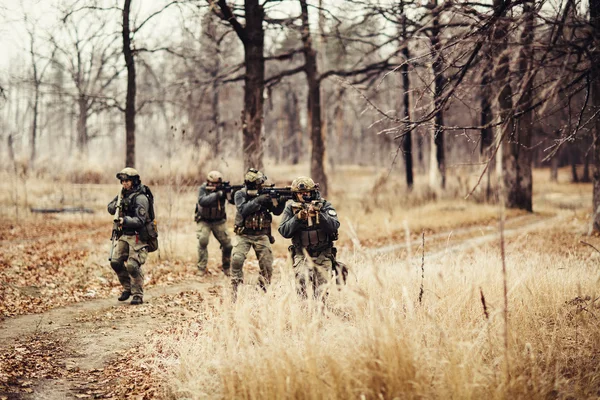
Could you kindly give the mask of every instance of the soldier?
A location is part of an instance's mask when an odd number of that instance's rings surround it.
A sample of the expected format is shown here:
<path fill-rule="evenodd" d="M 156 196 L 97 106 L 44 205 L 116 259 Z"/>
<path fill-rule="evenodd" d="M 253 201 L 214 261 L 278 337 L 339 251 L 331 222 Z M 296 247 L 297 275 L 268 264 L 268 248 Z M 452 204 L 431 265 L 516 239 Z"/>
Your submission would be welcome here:
<path fill-rule="evenodd" d="M 320 198 L 317 184 L 309 177 L 299 177 L 292 182 L 291 189 L 295 197 L 286 207 L 278 230 L 283 237 L 292 239 L 291 251 L 293 260 L 293 266 L 297 282 L 299 286 L 298 291 L 302 296 L 306 298 L 306 280 L 312 282 L 315 298 L 324 294 L 322 286 L 332 278 L 334 273 L 335 249 L 332 242 L 337 239 L 337 232 L 340 225 L 336 212 L 330 202 Z M 307 255 L 310 256 L 311 261 L 307 260 Z"/>
<path fill-rule="evenodd" d="M 139 172 L 132 168 L 125 168 L 116 175 L 122 185 L 121 193 L 108 204 L 108 212 L 113 216 L 119 207 L 119 220 L 120 225 L 119 236 L 112 250 L 110 262 L 113 269 L 116 273 L 123 289 L 118 301 L 125 301 L 132 295 L 131 305 L 143 304 L 143 275 L 142 266 L 145 262 L 148 254 L 148 244 L 140 239 L 140 232 L 144 229 L 150 218 L 149 214 L 151 205 L 148 197 L 141 183 Z"/>
<path fill-rule="evenodd" d="M 237 236 L 237 242 L 233 248 L 232 261 L 232 284 L 235 296 L 238 285 L 243 283 L 243 266 L 246 256 L 252 246 L 257 257 L 260 269 L 259 285 L 264 291 L 271 280 L 273 259 L 271 245 L 274 241 L 271 232 L 272 214 L 281 215 L 286 203 L 280 199 L 274 199 L 267 194 L 258 194 L 267 178 L 263 173 L 251 167 L 246 173 L 244 179 L 244 187 L 235 193 L 234 199 L 237 211 L 234 231 Z"/>
<path fill-rule="evenodd" d="M 217 190 L 219 186 L 223 181 L 221 173 L 217 171 L 212 171 L 208 173 L 207 182 L 200 186 L 195 216 L 197 224 L 197 237 L 199 241 L 198 250 L 198 262 L 197 266 L 201 275 L 205 275 L 207 266 L 208 256 L 207 246 L 209 241 L 211 231 L 220 244 L 222 251 L 222 270 L 226 276 L 230 276 L 230 265 L 232 248 L 231 241 L 227 232 L 226 221 L 226 211 L 225 207 L 226 195 L 223 190 Z"/>

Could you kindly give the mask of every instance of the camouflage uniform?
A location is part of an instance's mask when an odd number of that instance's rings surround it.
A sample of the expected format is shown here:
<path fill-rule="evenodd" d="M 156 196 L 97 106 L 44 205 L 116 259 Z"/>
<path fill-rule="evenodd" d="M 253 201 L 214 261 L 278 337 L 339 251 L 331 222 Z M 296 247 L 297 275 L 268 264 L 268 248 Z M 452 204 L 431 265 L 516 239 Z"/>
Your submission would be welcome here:
<path fill-rule="evenodd" d="M 306 281 L 312 282 L 315 297 L 322 295 L 322 285 L 328 282 L 333 276 L 333 261 L 335 257 L 333 250 L 333 241 L 337 239 L 337 234 L 340 224 L 335 210 L 329 202 L 320 198 L 317 191 L 313 189 L 313 203 L 318 209 L 315 216 L 302 215 L 301 210 L 307 205 L 297 201 L 290 202 L 286 207 L 278 230 L 283 237 L 292 239 L 291 251 L 293 256 L 293 265 L 300 295 L 306 296 Z M 306 180 L 316 186 L 310 178 L 302 177 L 292 182 L 292 190 L 297 191 L 298 181 L 302 182 Z M 310 256 L 311 261 L 307 260 L 306 255 Z"/>
<path fill-rule="evenodd" d="M 208 191 L 206 182 L 200 186 L 196 211 L 195 219 L 197 223 L 198 253 L 198 269 L 205 273 L 208 259 L 208 253 L 207 248 L 211 231 L 220 244 L 222 251 L 222 268 L 224 273 L 228 276 L 230 266 L 232 247 L 230 238 L 227 232 L 225 203 L 226 199 L 224 193 L 220 191 Z"/>
<path fill-rule="evenodd" d="M 266 195 L 257 195 L 257 189 L 249 189 L 254 181 L 248 183 L 248 172 L 246 176 L 246 187 L 236 192 L 234 198 L 237 211 L 234 230 L 237 236 L 237 241 L 233 248 L 232 259 L 232 285 L 235 292 L 239 284 L 243 283 L 243 265 L 249 250 L 253 248 L 258 259 L 260 271 L 259 285 L 264 289 L 271 282 L 273 258 L 271 244 L 274 240 L 271 235 L 272 214 L 280 215 L 285 207 L 285 202 L 280 202 L 275 206 L 273 200 Z M 260 178 L 257 188 L 267 179 L 258 171 L 251 169 L 257 173 Z"/>
<path fill-rule="evenodd" d="M 123 288 L 123 296 L 125 301 L 131 293 L 136 298 L 143 299 L 143 281 L 144 277 L 142 267 L 148 256 L 147 244 L 140 239 L 139 233 L 149 220 L 149 200 L 142 190 L 142 186 L 138 178 L 131 190 L 122 189 L 122 202 L 120 215 L 122 219 L 122 232 L 115 244 L 110 262 L 113 269 L 116 273 Z M 108 212 L 112 215 L 116 213 L 117 196 L 107 206 Z M 125 170 L 132 170 L 130 167 Z"/>

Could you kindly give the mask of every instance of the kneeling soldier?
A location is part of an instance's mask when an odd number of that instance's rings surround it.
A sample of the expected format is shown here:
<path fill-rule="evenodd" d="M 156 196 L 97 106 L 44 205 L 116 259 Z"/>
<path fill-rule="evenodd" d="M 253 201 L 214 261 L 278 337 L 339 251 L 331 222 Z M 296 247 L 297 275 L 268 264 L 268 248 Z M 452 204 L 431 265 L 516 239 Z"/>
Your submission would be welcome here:
<path fill-rule="evenodd" d="M 315 297 L 323 295 L 323 285 L 333 278 L 334 270 L 335 251 L 332 242 L 337 239 L 339 223 L 336 211 L 330 203 L 320 197 L 317 184 L 309 177 L 299 177 L 292 182 L 291 189 L 295 196 L 294 201 L 289 203 L 286 207 L 278 230 L 283 237 L 293 239 L 290 248 L 293 258 L 293 266 L 297 282 L 299 286 L 298 291 L 302 296 L 306 296 L 306 286 L 307 280 L 312 282 Z M 307 254 L 311 260 L 306 259 Z"/>
<path fill-rule="evenodd" d="M 243 283 L 243 265 L 250 248 L 254 248 L 259 264 L 260 272 L 259 285 L 264 291 L 271 280 L 273 259 L 271 245 L 274 241 L 271 232 L 272 213 L 280 216 L 285 206 L 285 201 L 271 198 L 268 194 L 259 194 L 267 177 L 261 172 L 251 167 L 246 173 L 244 179 L 244 187 L 236 192 L 234 197 L 237 210 L 234 232 L 237 236 L 237 242 L 233 248 L 232 259 L 232 284 L 235 296 L 239 284 Z"/>
<path fill-rule="evenodd" d="M 125 168 L 116 175 L 122 185 L 122 189 L 119 195 L 108 204 L 108 212 L 113 216 L 117 211 L 119 227 L 117 235 L 118 239 L 112 248 L 110 260 L 111 266 L 116 273 L 123 289 L 118 301 L 125 301 L 133 294 L 131 305 L 143 304 L 143 277 L 142 266 L 146 261 L 148 253 L 148 244 L 140 239 L 140 233 L 149 221 L 149 214 L 150 202 L 142 186 L 139 173 L 134 168 Z"/>
<path fill-rule="evenodd" d="M 196 208 L 195 219 L 197 223 L 197 237 L 199 241 L 198 248 L 198 262 L 197 266 L 201 275 L 206 274 L 206 270 L 208 258 L 207 247 L 211 231 L 220 244 L 222 251 L 222 269 L 225 275 L 230 276 L 230 264 L 232 248 L 231 241 L 227 232 L 226 219 L 226 211 L 225 207 L 226 195 L 222 190 L 217 190 L 219 186 L 223 182 L 221 173 L 217 171 L 212 171 L 208 173 L 207 182 L 200 186 L 198 199 Z"/>

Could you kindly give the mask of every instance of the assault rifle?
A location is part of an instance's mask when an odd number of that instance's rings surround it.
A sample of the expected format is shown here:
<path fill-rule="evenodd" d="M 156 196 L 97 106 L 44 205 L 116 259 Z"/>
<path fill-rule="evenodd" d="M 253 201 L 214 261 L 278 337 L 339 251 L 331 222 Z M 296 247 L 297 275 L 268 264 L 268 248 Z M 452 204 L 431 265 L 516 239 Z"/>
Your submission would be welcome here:
<path fill-rule="evenodd" d="M 227 200 L 230 204 L 234 204 L 234 196 L 236 192 L 244 187 L 244 184 L 238 185 L 231 185 L 229 181 L 224 181 L 215 186 L 209 185 L 206 186 L 207 191 L 217 192 L 222 191 L 225 195 Z"/>
<path fill-rule="evenodd" d="M 112 260 L 115 244 L 115 240 L 118 240 L 122 230 L 122 227 L 120 222 L 120 218 L 123 198 L 122 191 L 120 191 L 118 196 L 113 220 L 113 224 L 111 240 L 111 248 L 109 257 L 109 261 L 113 261 Z"/>
<path fill-rule="evenodd" d="M 257 195 L 261 195 L 265 194 L 269 196 L 272 200 L 274 206 L 277 207 L 279 201 L 285 202 L 290 199 L 294 199 L 293 193 L 290 187 L 274 187 L 274 184 L 269 186 L 263 186 L 259 191 L 258 189 Z M 249 195 L 252 191 L 248 191 Z"/>
<path fill-rule="evenodd" d="M 299 202 L 294 202 L 292 205 L 292 210 L 294 214 L 298 214 L 299 212 L 303 212 L 307 215 L 306 219 L 307 219 L 308 226 L 312 226 L 314 224 L 320 224 L 320 212 L 324 204 L 323 200 L 311 200 L 313 201 L 303 203 Z"/>

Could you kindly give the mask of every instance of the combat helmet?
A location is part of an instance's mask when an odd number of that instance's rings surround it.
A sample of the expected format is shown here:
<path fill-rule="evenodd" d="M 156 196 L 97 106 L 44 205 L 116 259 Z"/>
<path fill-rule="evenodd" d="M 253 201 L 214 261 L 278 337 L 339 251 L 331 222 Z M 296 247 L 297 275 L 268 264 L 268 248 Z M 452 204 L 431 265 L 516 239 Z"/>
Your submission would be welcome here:
<path fill-rule="evenodd" d="M 294 180 L 291 185 L 291 192 L 308 192 L 318 190 L 318 185 L 309 177 L 302 176 L 295 179 Z"/>
<path fill-rule="evenodd" d="M 132 180 L 135 184 L 140 182 L 141 181 L 140 176 L 137 170 L 133 168 L 129 167 L 126 167 L 118 173 L 116 175 L 117 179 L 122 180 Z"/>
<path fill-rule="evenodd" d="M 223 181 L 223 177 L 221 173 L 219 171 L 215 170 L 211 171 L 207 174 L 207 181 L 211 183 L 219 183 Z"/>
<path fill-rule="evenodd" d="M 244 181 L 247 186 L 249 185 L 251 186 L 262 185 L 267 179 L 266 175 L 265 175 L 260 171 L 254 168 L 249 168 L 246 173 L 244 177 Z"/>

